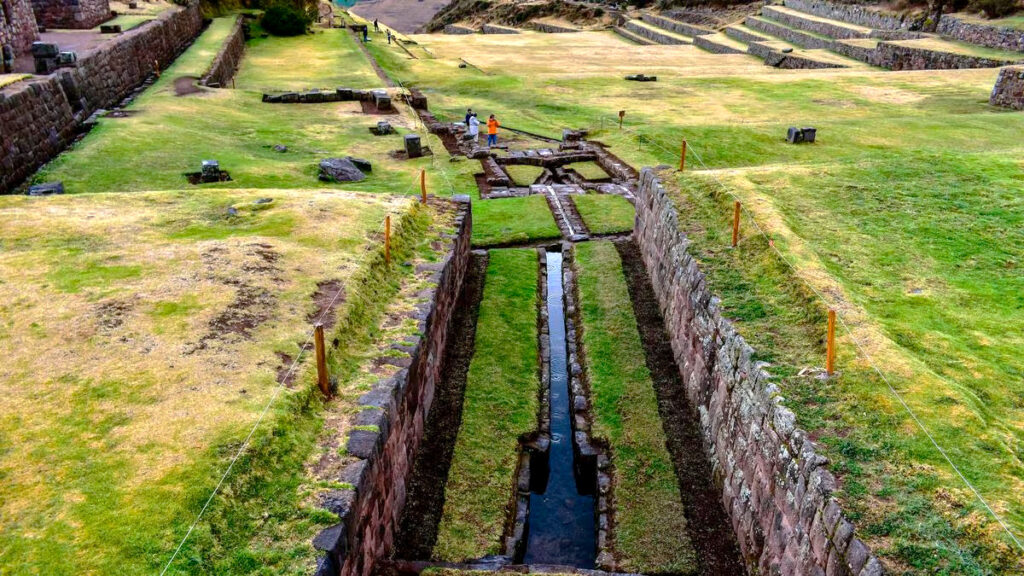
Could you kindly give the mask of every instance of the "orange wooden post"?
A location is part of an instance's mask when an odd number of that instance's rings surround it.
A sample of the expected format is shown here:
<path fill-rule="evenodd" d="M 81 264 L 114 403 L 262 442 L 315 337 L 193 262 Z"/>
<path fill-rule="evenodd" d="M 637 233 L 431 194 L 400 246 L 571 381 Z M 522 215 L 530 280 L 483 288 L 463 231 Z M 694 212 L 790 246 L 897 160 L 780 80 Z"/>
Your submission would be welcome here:
<path fill-rule="evenodd" d="M 421 169 L 420 175 L 421 193 L 421 202 L 426 205 L 427 202 L 427 191 L 425 177 L 425 169 Z"/>
<path fill-rule="evenodd" d="M 681 154 L 680 158 L 679 171 L 684 171 L 685 167 L 685 161 L 687 149 L 687 142 L 685 138 L 682 141 Z"/>
<path fill-rule="evenodd" d="M 158 60 L 154 60 L 154 69 L 156 77 L 159 78 L 161 75 L 159 62 Z"/>
<path fill-rule="evenodd" d="M 835 310 L 831 309 L 828 312 L 827 337 L 826 366 L 826 371 L 829 376 L 833 375 L 835 371 L 835 331 L 836 315 Z"/>
<path fill-rule="evenodd" d="M 323 394 L 327 397 L 331 397 L 327 371 L 326 360 L 326 354 L 324 338 L 324 330 L 322 322 L 316 322 L 314 333 L 315 350 L 318 386 Z"/>
<path fill-rule="evenodd" d="M 735 201 L 734 208 L 734 215 L 732 235 L 732 247 L 738 247 L 741 207 L 741 203 L 739 201 Z"/>
<path fill-rule="evenodd" d="M 391 216 L 387 215 L 385 223 L 385 254 L 386 264 L 390 266 L 391 260 Z"/>
<path fill-rule="evenodd" d="M 620 110 L 618 114 L 619 118 L 619 123 L 620 131 L 623 127 L 623 120 L 626 113 L 626 111 L 624 110 Z"/>

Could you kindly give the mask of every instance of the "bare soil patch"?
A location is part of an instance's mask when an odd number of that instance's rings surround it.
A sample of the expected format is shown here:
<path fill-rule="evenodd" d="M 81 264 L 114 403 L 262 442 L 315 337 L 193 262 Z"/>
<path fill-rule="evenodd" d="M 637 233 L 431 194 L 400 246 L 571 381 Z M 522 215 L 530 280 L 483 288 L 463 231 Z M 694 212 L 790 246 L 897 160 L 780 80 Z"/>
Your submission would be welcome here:
<path fill-rule="evenodd" d="M 201 90 L 197 84 L 199 78 L 192 76 L 182 76 L 175 79 L 173 83 L 175 96 L 185 96 L 201 92 Z"/>

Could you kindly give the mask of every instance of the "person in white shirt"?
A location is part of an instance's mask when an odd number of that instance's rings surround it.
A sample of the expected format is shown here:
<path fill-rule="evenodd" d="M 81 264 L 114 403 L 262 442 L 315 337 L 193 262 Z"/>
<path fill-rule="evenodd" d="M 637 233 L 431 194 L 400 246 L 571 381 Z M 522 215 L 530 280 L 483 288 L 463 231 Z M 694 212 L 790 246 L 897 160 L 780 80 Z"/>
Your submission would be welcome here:
<path fill-rule="evenodd" d="M 474 144 L 478 144 L 478 139 L 479 129 L 480 123 L 475 112 L 469 116 L 468 125 L 468 133 L 470 137 Z"/>

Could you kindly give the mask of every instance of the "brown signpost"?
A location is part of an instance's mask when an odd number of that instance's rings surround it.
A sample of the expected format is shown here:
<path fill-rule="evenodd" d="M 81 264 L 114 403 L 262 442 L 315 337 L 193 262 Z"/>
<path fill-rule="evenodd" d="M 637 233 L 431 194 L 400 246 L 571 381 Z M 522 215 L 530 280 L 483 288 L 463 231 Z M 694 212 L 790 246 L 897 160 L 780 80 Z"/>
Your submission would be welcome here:
<path fill-rule="evenodd" d="M 685 138 L 682 141 L 679 169 L 680 172 L 684 171 L 685 167 L 685 161 L 687 149 L 687 142 Z"/>
<path fill-rule="evenodd" d="M 827 337 L 826 364 L 826 371 L 829 376 L 833 375 L 835 371 L 835 333 L 836 315 L 835 310 L 831 309 L 828 312 Z"/>
<path fill-rule="evenodd" d="M 322 322 L 316 322 L 314 329 L 315 357 L 316 362 L 318 386 L 325 397 L 331 397 L 327 371 L 326 360 L 326 354 L 324 336 L 324 328 Z"/>
<path fill-rule="evenodd" d="M 421 169 L 420 175 L 421 193 L 421 202 L 426 205 L 427 202 L 427 191 L 425 177 L 425 169 Z"/>
<path fill-rule="evenodd" d="M 732 236 L 732 247 L 738 247 L 741 209 L 741 204 L 739 201 L 735 201 L 734 208 L 734 214 Z"/>

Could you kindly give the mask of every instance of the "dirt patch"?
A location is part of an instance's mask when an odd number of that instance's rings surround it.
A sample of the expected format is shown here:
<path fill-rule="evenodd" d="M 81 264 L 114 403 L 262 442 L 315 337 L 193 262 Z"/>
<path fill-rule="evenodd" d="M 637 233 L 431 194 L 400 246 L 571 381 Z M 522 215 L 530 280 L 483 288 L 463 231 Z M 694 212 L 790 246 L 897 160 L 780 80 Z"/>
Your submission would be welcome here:
<path fill-rule="evenodd" d="M 309 315 L 308 320 L 311 322 L 321 321 L 326 330 L 332 328 L 335 324 L 337 320 L 336 311 L 337 307 L 345 301 L 344 288 L 340 280 L 334 279 L 332 280 L 322 281 L 317 284 L 317 289 L 313 296 L 313 299 L 318 309 Z"/>
<path fill-rule="evenodd" d="M 196 83 L 200 79 L 192 76 L 183 76 L 175 79 L 173 83 L 175 95 L 180 97 L 201 92 L 201 90 Z"/>
<path fill-rule="evenodd" d="M 381 109 L 376 106 L 376 103 L 370 100 L 361 100 L 360 103 L 362 113 L 370 115 L 399 115 L 398 109 L 393 106 L 387 109 Z"/>
<path fill-rule="evenodd" d="M 730 523 L 721 503 L 721 495 L 713 484 L 711 467 L 705 456 L 697 415 L 686 399 L 682 381 L 664 325 L 663 317 L 636 243 L 630 240 L 615 243 L 623 262 L 623 268 L 646 358 L 658 399 L 660 413 L 667 438 L 667 445 L 675 467 L 687 521 L 687 532 L 697 552 L 702 574 L 709 576 L 741 576 L 746 574 Z"/>
<path fill-rule="evenodd" d="M 416 455 L 408 491 L 407 503 L 403 511 L 398 531 L 395 558 L 429 560 L 434 547 L 443 509 L 445 488 L 461 420 L 467 373 L 474 353 L 476 324 L 484 287 L 487 257 L 473 254 L 450 327 L 451 336 L 446 345 L 443 373 L 427 418 L 423 440 Z"/>
<path fill-rule="evenodd" d="M 101 303 L 97 306 L 95 314 L 97 318 L 98 327 L 101 331 L 108 332 L 113 330 L 124 324 L 126 317 L 134 307 L 134 302 L 131 300 L 113 299 Z"/>
<path fill-rule="evenodd" d="M 276 381 L 280 384 L 285 386 L 291 389 L 297 374 L 292 368 L 295 359 L 291 355 L 281 352 L 276 352 L 280 362 L 276 372 Z"/>
<path fill-rule="evenodd" d="M 228 334 L 234 334 L 246 339 L 251 338 L 253 331 L 270 317 L 270 312 L 276 302 L 276 298 L 270 291 L 260 287 L 248 285 L 243 285 L 238 288 L 234 301 L 222 312 L 209 322 L 210 333 L 204 340 L 223 337 Z"/>

